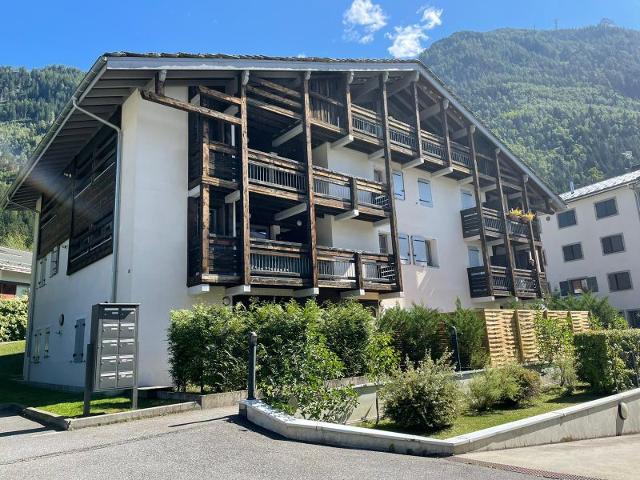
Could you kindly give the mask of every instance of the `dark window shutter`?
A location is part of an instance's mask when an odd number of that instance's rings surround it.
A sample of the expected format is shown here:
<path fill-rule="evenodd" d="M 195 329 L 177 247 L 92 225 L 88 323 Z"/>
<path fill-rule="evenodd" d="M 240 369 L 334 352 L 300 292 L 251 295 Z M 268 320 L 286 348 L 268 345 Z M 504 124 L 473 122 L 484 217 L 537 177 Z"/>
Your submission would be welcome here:
<path fill-rule="evenodd" d="M 560 292 L 561 296 L 567 296 L 569 291 L 569 282 L 567 281 L 561 281 L 559 285 L 560 285 Z"/>
<path fill-rule="evenodd" d="M 588 290 L 593 293 L 599 292 L 598 291 L 598 285 L 597 278 L 595 277 L 589 277 L 587 278 L 587 282 Z"/>

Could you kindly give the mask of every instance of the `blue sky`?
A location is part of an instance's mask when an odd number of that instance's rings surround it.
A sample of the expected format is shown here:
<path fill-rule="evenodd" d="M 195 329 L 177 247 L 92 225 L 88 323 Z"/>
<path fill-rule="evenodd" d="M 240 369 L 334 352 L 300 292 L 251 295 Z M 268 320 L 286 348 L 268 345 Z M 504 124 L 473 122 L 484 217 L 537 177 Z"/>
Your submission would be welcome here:
<path fill-rule="evenodd" d="M 87 69 L 101 52 L 122 50 L 142 52 L 146 51 L 266 54 L 347 57 L 377 57 L 408 56 L 442 38 L 461 30 L 484 31 L 505 27 L 547 29 L 554 28 L 556 19 L 561 29 L 596 24 L 605 16 L 620 26 L 640 29 L 640 0 L 424 0 L 338 0 L 226 1 L 204 0 L 112 1 L 94 2 L 57 0 L 22 2 L 10 0 L 3 3 L 2 39 L 0 43 L 0 65 L 35 67 L 51 64 L 65 64 Z"/>

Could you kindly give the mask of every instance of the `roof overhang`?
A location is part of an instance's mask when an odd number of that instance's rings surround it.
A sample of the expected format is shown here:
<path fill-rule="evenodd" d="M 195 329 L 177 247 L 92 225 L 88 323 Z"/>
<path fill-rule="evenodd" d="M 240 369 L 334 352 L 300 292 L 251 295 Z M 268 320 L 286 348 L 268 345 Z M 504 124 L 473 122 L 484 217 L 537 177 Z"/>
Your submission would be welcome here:
<path fill-rule="evenodd" d="M 167 70 L 167 85 L 187 85 L 219 75 L 227 70 L 231 79 L 237 70 L 266 71 L 284 75 L 299 71 L 372 72 L 390 71 L 400 73 L 418 71 L 439 94 L 448 99 L 458 112 L 491 142 L 525 174 L 549 199 L 551 206 L 558 210 L 565 208 L 564 202 L 520 159 L 484 125 L 475 116 L 444 84 L 440 79 L 419 60 L 342 60 L 318 58 L 302 58 L 214 55 L 113 53 L 101 56 L 93 65 L 25 165 L 1 202 L 0 209 L 10 206 L 33 209 L 42 192 L 56 191 L 57 182 L 61 180 L 63 170 L 88 141 L 92 138 L 101 126 L 100 122 L 75 109 L 73 100 L 81 107 L 102 118 L 108 120 L 136 88 L 143 87 L 152 81 L 157 71 Z"/>

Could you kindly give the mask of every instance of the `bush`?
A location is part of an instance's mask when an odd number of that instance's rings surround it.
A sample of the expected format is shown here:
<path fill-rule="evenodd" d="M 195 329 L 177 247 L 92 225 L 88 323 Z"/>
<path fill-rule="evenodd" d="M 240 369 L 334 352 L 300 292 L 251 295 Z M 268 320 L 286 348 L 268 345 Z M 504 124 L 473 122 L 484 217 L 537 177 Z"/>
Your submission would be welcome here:
<path fill-rule="evenodd" d="M 370 341 L 374 328 L 374 319 L 370 311 L 358 302 L 353 301 L 337 304 L 329 304 L 324 308 L 319 332 L 326 338 L 327 347 L 338 356 L 343 363 L 345 376 L 355 376 L 364 374 L 366 369 L 366 348 Z"/>
<path fill-rule="evenodd" d="M 190 310 L 181 310 L 172 312 L 170 326 L 168 332 L 168 345 L 170 356 L 170 371 L 177 389 L 185 391 L 188 386 L 197 386 L 202 391 L 208 390 L 214 392 L 230 391 L 245 388 L 246 384 L 247 359 L 247 340 L 248 330 L 244 311 L 240 308 L 234 309 L 217 305 L 196 305 Z"/>
<path fill-rule="evenodd" d="M 638 384 L 638 364 L 640 360 L 640 330 L 632 329 L 612 330 L 590 331 L 575 334 L 574 339 L 576 353 L 578 378 L 588 383 L 595 391 L 603 393 L 614 393 L 626 390 Z"/>
<path fill-rule="evenodd" d="M 21 297 L 3 300 L 0 300 L 0 342 L 24 340 L 26 332 L 28 309 L 28 297 Z"/>
<path fill-rule="evenodd" d="M 561 297 L 557 294 L 552 295 L 546 299 L 547 308 L 551 310 L 562 310 L 589 311 L 591 314 L 592 328 L 617 329 L 624 329 L 628 328 L 628 324 L 624 318 L 615 307 L 610 304 L 607 297 L 598 297 L 589 292 L 585 293 L 577 296 L 571 295 L 565 297 Z"/>
<path fill-rule="evenodd" d="M 485 367 L 489 360 L 489 355 L 486 346 L 486 335 L 485 322 L 477 313 L 472 310 L 463 308 L 459 299 L 456 302 L 456 309 L 453 313 L 446 315 L 443 314 L 444 323 L 449 327 L 455 326 L 458 333 L 458 341 L 461 367 L 476 369 Z"/>
<path fill-rule="evenodd" d="M 469 405 L 473 410 L 480 411 L 489 410 L 499 406 L 515 406 L 520 407 L 529 404 L 541 393 L 541 379 L 538 373 L 516 364 L 511 364 L 504 367 L 487 369 L 481 374 L 473 378 L 469 386 Z"/>
<path fill-rule="evenodd" d="M 380 330 L 389 334 L 393 339 L 393 345 L 400 355 L 401 361 L 410 363 L 416 366 L 431 352 L 432 358 L 438 358 L 444 351 L 441 340 L 442 315 L 436 310 L 414 304 L 411 309 L 404 309 L 397 307 L 386 310 L 379 323 Z"/>
<path fill-rule="evenodd" d="M 454 379 L 453 370 L 449 363 L 448 358 L 443 357 L 435 361 L 428 356 L 414 368 L 410 363 L 406 371 L 397 373 L 382 387 L 380 394 L 384 404 L 384 415 L 401 428 L 424 431 L 436 430 L 452 425 L 460 410 L 460 404 L 461 394 Z"/>

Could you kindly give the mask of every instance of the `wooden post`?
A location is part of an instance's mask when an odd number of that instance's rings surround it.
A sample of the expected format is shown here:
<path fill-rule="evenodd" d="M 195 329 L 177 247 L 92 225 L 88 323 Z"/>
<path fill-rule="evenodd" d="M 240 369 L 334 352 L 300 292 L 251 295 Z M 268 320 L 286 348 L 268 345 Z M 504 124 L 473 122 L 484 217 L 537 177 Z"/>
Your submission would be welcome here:
<path fill-rule="evenodd" d="M 356 252 L 354 256 L 355 264 L 356 288 L 356 289 L 360 290 L 364 289 L 364 280 L 363 269 L 362 256 L 360 252 Z"/>
<path fill-rule="evenodd" d="M 524 344 L 522 336 L 522 329 L 521 329 L 519 312 L 516 308 L 514 311 L 514 316 L 515 328 L 514 335 L 516 336 L 519 355 L 519 362 L 524 364 L 525 358 L 525 351 Z"/>
<path fill-rule="evenodd" d="M 350 190 L 351 202 L 351 206 L 352 210 L 357 210 L 359 205 L 358 197 L 357 182 L 356 178 L 354 177 L 349 177 Z"/>
<path fill-rule="evenodd" d="M 452 167 L 452 159 L 448 121 L 447 109 L 449 104 L 447 99 L 443 99 L 440 103 L 440 109 L 444 140 L 445 158 L 448 167 Z"/>
<path fill-rule="evenodd" d="M 391 146 L 389 132 L 388 105 L 387 100 L 387 87 L 386 83 L 388 76 L 383 73 L 380 76 L 380 102 L 382 109 L 382 119 L 385 167 L 386 180 L 389 194 L 390 212 L 390 224 L 391 242 L 393 249 L 395 271 L 397 291 L 402 291 L 402 281 L 400 256 L 395 203 L 395 196 L 393 182 L 393 176 L 391 164 Z"/>
<path fill-rule="evenodd" d="M 312 288 L 318 287 L 317 251 L 316 226 L 314 192 L 313 169 L 312 154 L 311 131 L 311 112 L 309 86 L 310 72 L 304 72 L 302 75 L 302 98 L 303 102 L 302 119 L 304 146 L 304 159 L 306 172 L 307 190 L 307 214 L 308 236 L 310 259 Z"/>
<path fill-rule="evenodd" d="M 488 250 L 487 240 L 486 236 L 480 183 L 475 144 L 475 125 L 468 125 L 468 140 L 473 171 L 472 170 L 475 200 L 480 224 L 480 236 L 481 248 L 485 270 L 489 295 L 493 297 L 493 278 L 491 274 L 490 256 Z"/>
<path fill-rule="evenodd" d="M 344 77 L 344 88 L 345 96 L 344 100 L 346 129 L 347 135 L 352 135 L 353 133 L 352 113 L 351 92 L 351 84 L 353 80 L 354 76 L 354 72 L 347 72 Z"/>
<path fill-rule="evenodd" d="M 417 81 L 413 81 L 411 85 L 412 85 L 412 93 L 415 115 L 414 123 L 416 138 L 417 149 L 418 158 L 422 159 L 423 155 L 422 145 L 421 138 L 421 126 L 420 113 L 418 91 Z"/>
<path fill-rule="evenodd" d="M 536 219 L 532 219 L 528 224 L 528 234 L 529 246 L 534 264 L 536 282 L 537 286 L 537 294 L 541 299 L 543 296 L 543 291 L 540 272 L 541 271 L 537 254 L 535 242 L 534 229 L 533 223 Z M 530 204 L 528 196 L 528 176 L 523 175 L 522 180 L 522 189 L 523 208 L 526 212 L 530 212 Z"/>
<path fill-rule="evenodd" d="M 508 269 L 509 270 L 512 283 L 512 293 L 517 296 L 516 288 L 515 265 L 515 261 L 512 248 L 507 213 L 507 205 L 505 201 L 501 176 L 500 157 L 501 150 L 497 148 L 495 152 L 496 168 L 496 180 L 501 206 L 503 223 L 505 232 L 504 233 L 504 239 Z"/>
<path fill-rule="evenodd" d="M 250 207 L 248 161 L 248 143 L 247 120 L 248 113 L 247 104 L 247 86 L 249 75 L 249 71 L 244 71 L 240 76 L 239 82 L 240 100 L 240 146 L 241 168 L 241 187 L 242 217 L 242 263 L 243 267 L 242 278 L 242 285 L 250 285 L 251 279 L 250 225 Z"/>
<path fill-rule="evenodd" d="M 201 263 L 200 270 L 201 276 L 209 273 L 209 260 L 210 250 L 209 246 L 210 228 L 210 193 L 208 185 L 201 183 L 200 188 L 200 208 L 201 252 Z M 201 128 L 202 154 L 202 178 L 209 175 L 210 154 L 209 131 L 209 119 L 200 116 Z"/>

